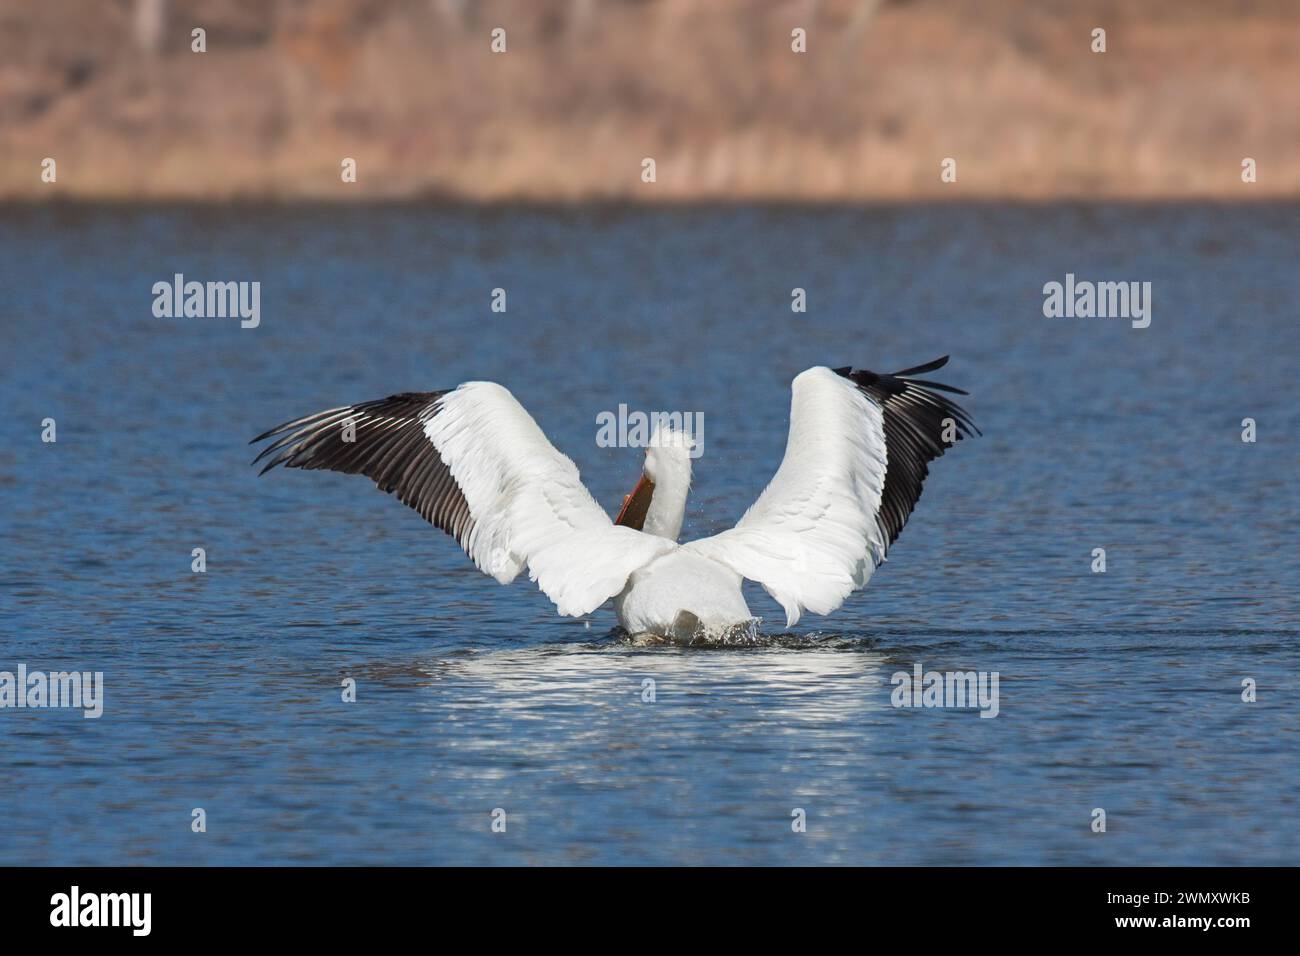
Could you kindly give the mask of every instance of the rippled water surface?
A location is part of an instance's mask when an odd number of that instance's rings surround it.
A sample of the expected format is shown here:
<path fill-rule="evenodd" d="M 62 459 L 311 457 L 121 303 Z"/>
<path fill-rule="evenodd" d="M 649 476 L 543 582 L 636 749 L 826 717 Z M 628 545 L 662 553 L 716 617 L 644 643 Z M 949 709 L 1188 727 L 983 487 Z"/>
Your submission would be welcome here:
<path fill-rule="evenodd" d="M 107 690 L 101 720 L 61 710 L 0 710 L 0 863 L 852 863 L 1139 864 L 1300 863 L 1297 489 L 1298 209 L 1026 207 L 633 211 L 247 207 L 220 210 L 10 210 L 0 215 L 0 321 L 4 330 L 0 668 L 103 670 Z M 595 447 L 595 415 L 619 406 L 702 412 L 706 435 L 684 533 L 703 536 L 731 525 L 772 475 L 783 448 L 792 375 L 813 364 L 900 367 L 952 353 L 940 379 L 971 390 L 967 406 L 986 434 L 937 462 L 916 513 L 872 585 L 830 618 L 808 617 L 788 635 L 776 605 L 757 588 L 747 595 L 768 636 L 758 647 L 719 649 L 636 646 L 618 637 L 608 606 L 586 621 L 562 619 L 527 581 L 504 589 L 474 570 L 452 541 L 359 477 L 290 471 L 256 477 L 247 440 L 275 422 L 325 407 L 484 377 L 510 386 L 611 511 L 637 478 L 638 452 Z M 235 320 L 153 318 L 151 285 L 179 271 L 189 278 L 261 281 L 261 326 L 244 331 Z M 1041 287 L 1066 276 L 1152 281 L 1152 326 L 1138 331 L 1123 320 L 1043 318 Z M 1000 713 L 892 708 L 890 676 L 922 668 L 999 672 Z M 807 289 L 808 313 L 791 314 L 792 288 Z M 488 310 L 493 288 L 507 290 L 507 313 Z M 40 442 L 42 419 L 57 420 L 57 443 Z M 190 572 L 194 547 L 206 549 L 207 573 Z M 194 807 L 207 811 L 207 833 L 190 832 Z M 1240 441 L 1244 417 L 1257 421 L 1258 442 Z M 1107 572 L 1092 574 L 1093 548 L 1106 548 Z M 1091 832 L 1093 808 L 1106 809 L 1107 833 Z M 357 702 L 339 699 L 346 677 L 357 680 Z M 493 809 L 506 810 L 506 833 L 491 832 Z M 1241 701 L 1243 679 L 1257 681 L 1257 701 Z M 794 809 L 806 811 L 807 833 L 792 832 Z"/>

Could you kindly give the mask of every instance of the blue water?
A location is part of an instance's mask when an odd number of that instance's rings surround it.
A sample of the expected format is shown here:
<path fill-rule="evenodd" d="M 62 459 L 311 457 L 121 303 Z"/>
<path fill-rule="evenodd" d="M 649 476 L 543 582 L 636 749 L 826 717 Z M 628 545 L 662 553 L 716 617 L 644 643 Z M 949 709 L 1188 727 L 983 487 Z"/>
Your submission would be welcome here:
<path fill-rule="evenodd" d="M 1293 206 L 592 210 L 242 207 L 221 210 L 30 208 L 0 212 L 0 312 L 5 414 L 0 421 L 2 521 L 0 668 L 103 670 L 106 712 L 0 710 L 0 864 L 446 863 L 1300 864 L 1300 553 L 1297 530 L 1298 208 Z M 936 463 L 916 513 L 872 584 L 830 618 L 808 617 L 787 636 L 778 607 L 758 589 L 746 594 L 770 638 L 749 649 L 644 648 L 622 641 L 608 606 L 584 621 L 562 619 L 526 580 L 504 589 L 474 570 L 452 541 L 358 476 L 250 469 L 249 438 L 281 420 L 334 405 L 483 378 L 508 385 L 612 511 L 637 476 L 639 452 L 595 447 L 595 415 L 619 406 L 703 412 L 706 433 L 684 535 L 705 536 L 732 524 L 774 471 L 784 445 L 791 377 L 814 363 L 896 369 L 952 353 L 940 378 L 973 393 L 965 404 L 985 433 Z M 151 285 L 173 275 L 262 282 L 260 327 L 243 330 L 234 319 L 154 319 Z M 1153 282 L 1152 323 L 1043 317 L 1041 287 L 1064 276 Z M 890 676 L 919 662 L 928 670 L 997 671 L 1001 713 L 892 708 Z M 807 289 L 808 313 L 790 313 L 791 288 Z M 1257 420 L 1258 442 L 1241 442 L 1242 418 Z M 488 310 L 495 287 L 507 290 L 507 313 Z M 191 573 L 194 547 L 206 548 L 207 573 Z M 57 420 L 57 443 L 40 442 L 44 418 Z M 1091 832 L 1094 807 L 1107 811 L 1107 832 Z M 357 680 L 357 702 L 341 702 L 344 678 Z M 207 832 L 191 832 L 194 807 L 206 810 Z M 1097 547 L 1106 548 L 1107 572 L 1090 571 Z M 1241 700 L 1243 678 L 1258 683 L 1256 702 Z M 491 832 L 493 809 L 506 811 L 506 832 Z M 792 832 L 793 809 L 806 811 L 807 832 Z"/>

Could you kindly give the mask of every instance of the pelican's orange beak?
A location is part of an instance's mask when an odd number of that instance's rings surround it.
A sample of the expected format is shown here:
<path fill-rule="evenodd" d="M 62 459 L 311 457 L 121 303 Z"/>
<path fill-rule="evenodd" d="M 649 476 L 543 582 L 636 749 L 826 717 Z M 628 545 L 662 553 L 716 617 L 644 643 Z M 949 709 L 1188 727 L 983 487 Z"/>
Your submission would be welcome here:
<path fill-rule="evenodd" d="M 630 495 L 625 496 L 622 506 L 613 524 L 628 527 L 641 531 L 654 493 L 654 483 L 643 473 Z"/>

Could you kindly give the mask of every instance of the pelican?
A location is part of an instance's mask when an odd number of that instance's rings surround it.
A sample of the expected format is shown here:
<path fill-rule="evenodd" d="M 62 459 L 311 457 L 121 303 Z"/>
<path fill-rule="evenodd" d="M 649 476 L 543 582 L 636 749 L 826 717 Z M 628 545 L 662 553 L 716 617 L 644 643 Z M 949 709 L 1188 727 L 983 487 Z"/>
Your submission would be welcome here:
<path fill-rule="evenodd" d="M 260 474 L 279 466 L 366 475 L 436 527 L 452 535 L 478 568 L 505 585 L 525 569 L 562 616 L 585 617 L 612 598 L 621 626 L 632 634 L 687 641 L 735 633 L 755 622 L 742 593 L 742 579 L 757 581 L 783 608 L 789 628 L 806 612 L 827 616 L 867 583 L 906 523 L 922 491 L 929 463 L 958 441 L 979 433 L 964 409 L 939 392 L 967 392 L 913 376 L 946 366 L 948 356 L 891 374 L 816 366 L 794 377 L 788 438 L 783 460 L 770 483 L 733 528 L 703 539 L 678 543 L 692 474 L 692 437 L 670 427 L 658 427 L 645 450 L 642 474 L 613 521 L 582 484 L 575 464 L 556 449 L 508 388 L 486 381 L 467 382 L 447 391 L 411 392 L 327 410 L 278 425 L 251 441 L 272 440 L 253 461 L 268 459 Z"/>

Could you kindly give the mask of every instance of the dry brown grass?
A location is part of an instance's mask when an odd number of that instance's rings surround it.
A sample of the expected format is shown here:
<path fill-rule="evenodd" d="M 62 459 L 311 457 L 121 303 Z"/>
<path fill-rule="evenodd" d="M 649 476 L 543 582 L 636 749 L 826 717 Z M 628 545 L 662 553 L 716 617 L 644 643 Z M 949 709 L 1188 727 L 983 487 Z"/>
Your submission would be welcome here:
<path fill-rule="evenodd" d="M 369 198 L 443 194 L 473 199 L 846 200 L 964 197 L 1250 198 L 1300 195 L 1300 14 L 1291 2 L 1068 2 L 1064 0 L 922 0 L 878 4 L 872 0 L 531 0 L 457 4 L 455 0 L 327 0 L 277 3 L 167 0 L 168 22 L 156 54 L 135 42 L 132 3 L 24 1 L 0 13 L 0 194 L 10 198 Z M 344 155 L 357 158 L 361 181 L 341 184 L 338 165 Z M 509 53 L 491 54 L 488 31 L 499 25 L 508 29 Z M 1261 181 L 1248 187 L 1239 180 L 1243 156 L 1257 158 Z M 1089 31 L 1099 25 L 1108 29 L 1109 53 L 1089 52 Z M 189 29 L 207 28 L 209 53 L 189 53 Z M 939 162 L 948 155 L 958 160 L 958 183 L 940 183 Z M 790 53 L 791 27 L 808 29 L 809 53 Z M 58 160 L 58 184 L 40 183 L 40 160 Z M 640 161 L 656 158 L 658 183 L 640 182 Z"/>

